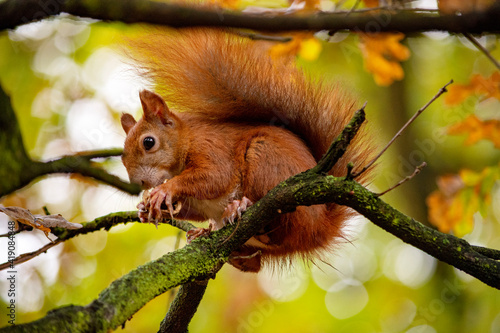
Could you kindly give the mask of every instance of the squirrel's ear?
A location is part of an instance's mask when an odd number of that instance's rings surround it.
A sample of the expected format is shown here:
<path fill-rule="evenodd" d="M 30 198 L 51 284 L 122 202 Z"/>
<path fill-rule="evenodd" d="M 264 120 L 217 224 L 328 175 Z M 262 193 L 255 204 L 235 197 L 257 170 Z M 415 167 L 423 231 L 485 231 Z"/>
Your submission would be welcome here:
<path fill-rule="evenodd" d="M 153 92 L 147 90 L 143 90 L 139 94 L 144 113 L 145 120 L 155 120 L 160 119 L 164 125 L 172 124 L 172 115 L 165 102 L 159 95 Z"/>
<path fill-rule="evenodd" d="M 127 113 L 123 113 L 121 117 L 121 125 L 127 135 L 128 133 L 132 127 L 136 124 L 136 122 L 132 115 L 131 115 Z"/>

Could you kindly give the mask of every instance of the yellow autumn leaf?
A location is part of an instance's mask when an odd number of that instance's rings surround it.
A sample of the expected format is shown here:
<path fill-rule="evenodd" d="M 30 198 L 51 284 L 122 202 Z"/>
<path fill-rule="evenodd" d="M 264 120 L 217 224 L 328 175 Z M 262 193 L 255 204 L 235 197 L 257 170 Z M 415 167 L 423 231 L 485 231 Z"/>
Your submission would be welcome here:
<path fill-rule="evenodd" d="M 453 231 L 456 236 L 462 236 L 472 231 L 473 225 L 473 217 L 476 212 L 480 212 L 484 216 L 487 210 L 487 206 L 491 205 L 491 190 L 500 177 L 500 168 L 496 167 L 488 167 L 480 172 L 464 169 L 460 171 L 458 175 L 446 175 L 439 177 L 437 181 L 438 189 L 430 194 L 426 199 L 429 221 L 441 231 L 446 233 Z"/>
<path fill-rule="evenodd" d="M 487 98 L 495 98 L 500 100 L 500 72 L 498 71 L 492 74 L 488 79 L 478 74 L 472 76 L 468 84 L 454 84 L 448 88 L 448 93 L 445 98 L 445 103 L 449 105 L 457 105 L 461 103 L 470 96 L 481 95 Z"/>
<path fill-rule="evenodd" d="M 496 148 L 500 149 L 500 121 L 495 119 L 489 120 L 481 120 L 474 115 L 471 115 L 461 122 L 455 124 L 448 128 L 448 134 L 453 135 L 457 135 L 466 134 L 467 137 L 464 143 L 466 145 L 472 145 L 476 143 L 481 140 L 488 140 L 492 142 Z"/>
<path fill-rule="evenodd" d="M 410 53 L 409 48 L 399 43 L 404 38 L 404 34 L 400 33 L 379 33 L 377 34 L 360 34 L 360 47 L 363 56 L 365 69 L 369 72 L 373 74 L 375 82 L 381 86 L 387 86 L 391 84 L 396 80 L 400 80 L 404 78 L 404 72 L 399 62 L 409 59 Z"/>
<path fill-rule="evenodd" d="M 301 44 L 300 45 L 299 56 L 305 60 L 309 61 L 313 61 L 317 59 L 318 58 L 320 53 L 321 53 L 322 47 L 321 43 L 315 37 L 303 40 Z"/>
<path fill-rule="evenodd" d="M 322 48 L 321 43 L 315 38 L 313 33 L 305 33 L 302 32 L 298 33 L 292 33 L 293 38 L 290 42 L 277 44 L 271 47 L 269 51 L 271 56 L 276 59 L 284 57 L 294 57 L 297 55 L 308 61 L 312 61 L 316 60 L 321 52 Z"/>
<path fill-rule="evenodd" d="M 434 191 L 427 197 L 426 201 L 428 208 L 428 214 L 429 220 L 433 225 L 437 226 L 440 231 L 447 233 L 454 229 L 453 227 L 457 220 L 457 216 L 461 216 L 463 209 L 459 202 L 455 202 L 454 197 L 464 186 L 459 176 L 455 175 L 445 175 L 438 178 L 437 182 L 438 186 L 438 190 Z"/>
<path fill-rule="evenodd" d="M 301 41 L 300 37 L 294 37 L 291 41 L 284 43 L 279 43 L 273 46 L 269 49 L 269 52 L 272 58 L 276 59 L 280 58 L 285 57 L 295 56 L 300 50 L 300 47 Z"/>

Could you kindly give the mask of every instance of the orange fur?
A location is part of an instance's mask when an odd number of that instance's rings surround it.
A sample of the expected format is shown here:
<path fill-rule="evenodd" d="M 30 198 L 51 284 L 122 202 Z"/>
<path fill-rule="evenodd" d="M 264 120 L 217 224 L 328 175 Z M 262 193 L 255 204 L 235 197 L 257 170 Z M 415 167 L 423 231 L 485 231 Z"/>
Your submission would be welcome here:
<path fill-rule="evenodd" d="M 160 204 L 183 203 L 183 208 L 176 217 L 197 220 L 213 219 L 219 227 L 225 207 L 233 200 L 245 196 L 255 203 L 282 180 L 314 166 L 347 123 L 355 110 L 355 101 L 337 87 L 311 81 L 298 69 L 290 64 L 274 61 L 268 56 L 265 43 L 246 40 L 222 30 L 203 28 L 195 28 L 179 31 L 155 30 L 131 42 L 132 53 L 144 71 L 157 85 L 157 89 L 170 106 L 182 112 L 172 112 L 159 96 L 146 91 L 140 94 L 145 116 L 137 122 L 128 115 L 122 116 L 122 125 L 127 133 L 123 161 L 132 180 L 148 187 L 156 186 L 151 195 L 152 203 L 149 209 L 153 212 Z M 334 240 L 341 236 L 341 226 L 352 214 L 347 208 L 332 204 L 298 208 L 295 212 L 282 215 L 248 242 L 237 254 L 248 255 L 260 250 L 262 255 L 239 258 L 231 262 L 242 270 L 259 271 L 261 260 L 280 258 L 288 259 L 296 255 L 310 257 L 334 244 Z M 335 165 L 330 174 L 338 176 L 345 175 L 348 161 L 361 167 L 371 155 L 370 150 L 361 133 L 354 141 L 342 159 Z M 145 137 L 153 138 L 155 144 L 149 151 L 144 148 Z"/>

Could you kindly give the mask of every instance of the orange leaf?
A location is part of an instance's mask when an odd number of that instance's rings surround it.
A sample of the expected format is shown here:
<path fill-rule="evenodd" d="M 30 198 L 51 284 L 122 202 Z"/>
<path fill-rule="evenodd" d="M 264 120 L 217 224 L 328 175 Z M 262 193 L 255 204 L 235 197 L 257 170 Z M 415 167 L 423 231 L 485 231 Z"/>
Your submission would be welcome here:
<path fill-rule="evenodd" d="M 445 103 L 449 105 L 458 105 L 471 95 L 484 95 L 486 99 L 492 97 L 500 100 L 500 72 L 496 71 L 488 79 L 478 74 L 472 76 L 468 84 L 454 84 L 448 89 L 448 93 L 445 98 Z"/>
<path fill-rule="evenodd" d="M 486 214 L 488 205 L 491 205 L 491 192 L 494 185 L 500 177 L 500 168 L 496 167 L 488 167 L 478 173 L 474 171 L 465 169 L 460 171 L 458 175 L 447 175 L 439 177 L 437 181 L 438 189 L 430 194 L 426 200 L 428 211 L 429 221 L 436 226 L 443 232 L 448 232 L 452 231 L 458 236 L 462 236 L 471 231 L 473 227 L 473 217 L 476 212 L 480 212 L 483 216 Z"/>
<path fill-rule="evenodd" d="M 240 5 L 240 0 L 209 0 L 208 3 L 210 5 L 216 5 L 217 7 L 230 9 L 234 10 L 239 9 Z"/>
<path fill-rule="evenodd" d="M 379 5 L 379 0 L 363 0 L 363 2 L 365 5 L 365 7 L 371 8 L 378 7 Z"/>
<path fill-rule="evenodd" d="M 476 11 L 484 11 L 493 4 L 496 0 L 466 0 L 468 1 L 460 0 L 439 0 L 438 5 L 439 11 L 444 14 L 454 14 L 457 12 L 464 13 Z"/>
<path fill-rule="evenodd" d="M 306 60 L 311 61 L 315 60 L 319 55 L 321 51 L 321 43 L 315 38 L 313 33 L 307 33 L 300 32 L 298 33 L 293 33 L 293 38 L 290 42 L 277 44 L 271 47 L 269 51 L 271 56 L 275 59 L 285 57 L 294 57 L 298 54 Z"/>
<path fill-rule="evenodd" d="M 381 33 L 377 34 L 360 34 L 360 47 L 363 56 L 365 69 L 374 75 L 374 79 L 377 84 L 383 86 L 387 86 L 391 84 L 396 80 L 400 80 L 404 78 L 404 72 L 399 62 L 409 59 L 410 53 L 407 47 L 399 43 L 405 36 L 401 33 Z"/>
<path fill-rule="evenodd" d="M 448 128 L 448 134 L 455 135 L 466 134 L 467 136 L 464 145 L 472 145 L 476 143 L 481 140 L 488 140 L 492 142 L 496 148 L 500 149 L 500 121 L 492 119 L 483 121 L 478 118 L 474 115 L 471 115 L 463 121 L 453 125 Z"/>
<path fill-rule="evenodd" d="M 456 200 L 456 194 L 465 186 L 458 175 L 446 175 L 438 178 L 437 182 L 439 189 L 431 193 L 426 200 L 428 208 L 429 221 L 436 226 L 437 226 L 440 231 L 447 233 L 451 231 L 456 223 L 460 220 L 460 216 L 463 215 L 463 206 Z"/>

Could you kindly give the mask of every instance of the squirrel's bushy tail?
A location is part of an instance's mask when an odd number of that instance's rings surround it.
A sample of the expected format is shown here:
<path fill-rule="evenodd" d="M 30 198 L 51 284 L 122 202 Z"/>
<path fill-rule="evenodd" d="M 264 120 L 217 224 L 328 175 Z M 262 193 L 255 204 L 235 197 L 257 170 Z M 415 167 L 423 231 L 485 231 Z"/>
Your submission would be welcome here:
<path fill-rule="evenodd" d="M 272 59 L 268 53 L 269 42 L 252 41 L 225 30 L 206 28 L 194 28 L 179 30 L 154 28 L 141 37 L 134 38 L 129 41 L 130 52 L 146 75 L 154 81 L 157 90 L 174 110 L 205 114 L 211 117 L 226 121 L 258 122 L 284 126 L 302 138 L 310 148 L 316 160 L 320 159 L 331 143 L 352 117 L 358 103 L 335 85 L 328 85 L 318 80 L 312 81 L 299 69 L 292 64 Z M 353 161 L 356 168 L 362 167 L 371 154 L 361 132 L 351 145 L 341 161 L 337 163 L 331 173 L 338 176 L 345 175 L 347 162 Z"/>

